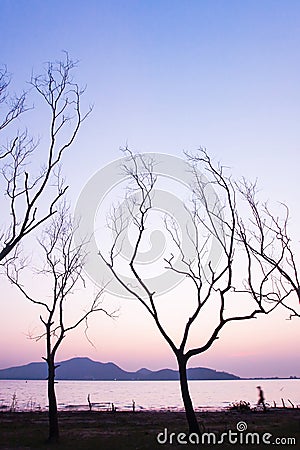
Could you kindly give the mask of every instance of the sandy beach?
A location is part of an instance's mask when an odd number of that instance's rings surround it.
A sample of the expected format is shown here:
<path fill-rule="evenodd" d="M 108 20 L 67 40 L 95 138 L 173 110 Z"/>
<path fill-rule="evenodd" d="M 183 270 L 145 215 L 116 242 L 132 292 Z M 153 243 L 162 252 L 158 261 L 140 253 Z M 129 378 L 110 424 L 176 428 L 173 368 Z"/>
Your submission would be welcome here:
<path fill-rule="evenodd" d="M 184 413 L 176 412 L 88 412 L 59 412 L 61 438 L 60 443 L 50 447 L 56 449 L 101 449 L 106 450 L 176 448 L 229 448 L 238 449 L 247 448 L 251 449 L 264 448 L 269 444 L 277 444 L 277 448 L 300 448 L 300 409 L 287 408 L 260 412 L 213 411 L 197 413 L 198 418 L 204 438 L 203 443 L 197 443 L 194 435 L 191 443 L 187 434 L 187 427 Z M 45 442 L 47 435 L 47 412 L 0 412 L 0 449 L 28 450 L 33 449 L 45 449 L 49 446 Z"/>

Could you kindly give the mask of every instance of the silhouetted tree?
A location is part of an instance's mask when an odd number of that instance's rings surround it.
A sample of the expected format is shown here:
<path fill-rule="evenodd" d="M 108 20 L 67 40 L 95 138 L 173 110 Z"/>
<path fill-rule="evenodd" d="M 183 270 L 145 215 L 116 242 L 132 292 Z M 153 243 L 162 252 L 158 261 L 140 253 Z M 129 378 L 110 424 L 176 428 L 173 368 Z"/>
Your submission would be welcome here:
<path fill-rule="evenodd" d="M 49 442 L 57 442 L 59 438 L 59 429 L 55 388 L 55 369 L 60 366 L 55 364 L 56 353 L 67 333 L 85 322 L 87 332 L 88 318 L 94 312 L 101 311 L 111 318 L 115 313 L 108 313 L 101 305 L 102 289 L 97 293 L 84 312 L 78 314 L 78 319 L 70 323 L 66 317 L 65 311 L 66 303 L 72 293 L 80 286 L 85 288 L 85 280 L 83 276 L 83 269 L 86 256 L 86 242 L 75 246 L 73 241 L 74 228 L 67 208 L 64 203 L 50 220 L 50 224 L 45 228 L 39 242 L 44 258 L 44 265 L 36 271 L 37 276 L 44 277 L 46 283 L 51 282 L 49 289 L 50 295 L 45 298 L 35 298 L 24 285 L 21 279 L 28 264 L 27 260 L 23 261 L 18 257 L 11 261 L 6 267 L 9 280 L 15 285 L 27 299 L 36 305 L 40 306 L 43 312 L 39 317 L 46 331 L 30 338 L 37 340 L 45 338 L 46 342 L 46 358 L 42 358 L 47 362 L 48 372 L 49 429 Z"/>
<path fill-rule="evenodd" d="M 48 119 L 49 138 L 40 143 L 28 135 L 27 129 L 21 131 L 19 118 L 31 108 L 25 105 L 30 92 L 24 92 L 19 96 L 11 96 L 8 91 L 11 79 L 5 67 L 0 68 L 0 136 L 1 140 L 0 149 L 0 181 L 3 196 L 1 210 L 2 229 L 0 233 L 0 262 L 6 259 L 20 241 L 55 213 L 56 204 L 65 192 L 67 188 L 61 179 L 59 165 L 65 151 L 71 146 L 75 139 L 82 123 L 91 111 L 91 108 L 82 116 L 80 104 L 83 91 L 72 79 L 72 71 L 77 65 L 65 52 L 65 60 L 47 64 L 44 73 L 38 76 L 32 75 L 30 83 L 31 89 L 41 98 L 49 112 Z M 43 162 L 39 174 L 34 174 L 34 166 L 41 157 Z M 54 193 L 49 191 L 54 188 Z"/>
<path fill-rule="evenodd" d="M 124 165 L 124 170 L 130 181 L 128 192 L 128 210 L 114 207 L 108 222 L 115 236 L 108 257 L 101 251 L 100 256 L 122 287 L 142 304 L 154 321 L 159 331 L 172 350 L 176 357 L 179 370 L 181 391 L 190 433 L 200 433 L 199 427 L 190 395 L 187 377 L 187 363 L 191 358 L 208 350 L 217 339 L 224 325 L 254 318 L 261 314 L 268 314 L 286 299 L 284 288 L 279 282 L 274 285 L 274 277 L 283 262 L 281 254 L 275 258 L 268 270 L 262 263 L 253 264 L 254 251 L 251 246 L 238 213 L 236 186 L 226 174 L 222 166 L 213 164 L 206 151 L 202 149 L 195 155 L 186 154 L 193 180 L 191 187 L 192 196 L 188 212 L 191 220 L 184 231 L 193 248 L 193 258 L 183 252 L 182 237 L 175 218 L 165 216 L 165 227 L 179 255 L 177 259 L 172 253 L 165 261 L 169 270 L 185 276 L 194 299 L 194 306 L 183 328 L 182 336 L 179 346 L 167 331 L 158 311 L 156 293 L 150 289 L 145 278 L 138 269 L 137 258 L 146 238 L 147 221 L 153 206 L 154 191 L 157 180 L 155 173 L 155 161 L 126 149 L 127 161 Z M 117 264 L 120 256 L 124 235 L 128 228 L 128 216 L 136 228 L 136 236 L 131 236 L 132 252 L 127 264 L 136 283 L 127 283 L 119 272 Z M 210 304 L 215 307 L 215 315 L 209 318 L 212 329 L 202 346 L 187 348 L 192 327 L 201 330 L 201 323 L 207 323 L 207 308 Z M 209 250 L 212 238 L 222 256 L 219 264 L 215 264 Z M 235 312 L 234 296 L 238 297 L 239 307 L 243 306 L 243 313 Z M 268 299 L 274 295 L 278 297 L 277 303 L 269 307 Z"/>
<path fill-rule="evenodd" d="M 240 220 L 240 238 L 248 252 L 249 264 L 259 264 L 264 270 L 266 277 L 270 271 L 274 290 L 266 300 L 275 308 L 279 303 L 289 311 L 289 318 L 300 316 L 296 303 L 292 301 L 297 299 L 300 304 L 300 286 L 298 270 L 298 265 L 292 239 L 288 229 L 288 224 L 290 219 L 289 208 L 285 203 L 279 203 L 284 212 L 280 217 L 272 211 L 267 203 L 259 201 L 257 197 L 257 183 L 252 183 L 244 179 L 236 186 L 249 207 L 249 219 L 245 221 Z M 249 288 L 253 295 L 259 295 L 255 292 L 256 286 L 250 278 Z"/>

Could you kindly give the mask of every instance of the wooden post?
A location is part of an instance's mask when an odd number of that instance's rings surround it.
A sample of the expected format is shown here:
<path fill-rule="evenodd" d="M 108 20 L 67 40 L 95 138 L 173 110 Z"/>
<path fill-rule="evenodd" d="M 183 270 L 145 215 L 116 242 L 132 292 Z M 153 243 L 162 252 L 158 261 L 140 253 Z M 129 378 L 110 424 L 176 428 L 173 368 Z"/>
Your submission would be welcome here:
<path fill-rule="evenodd" d="M 92 404 L 90 400 L 90 394 L 88 394 L 87 401 L 88 399 L 89 410 L 92 411 Z"/>

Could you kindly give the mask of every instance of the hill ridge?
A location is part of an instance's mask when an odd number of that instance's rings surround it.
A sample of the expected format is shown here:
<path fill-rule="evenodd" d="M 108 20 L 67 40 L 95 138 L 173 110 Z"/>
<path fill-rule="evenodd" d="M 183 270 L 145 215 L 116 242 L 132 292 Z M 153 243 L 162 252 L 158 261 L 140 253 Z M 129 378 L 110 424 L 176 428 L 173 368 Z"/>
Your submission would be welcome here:
<path fill-rule="evenodd" d="M 76 357 L 63 361 L 57 362 L 56 380 L 84 380 L 88 381 L 92 380 L 107 381 L 117 380 L 122 381 L 128 381 L 132 380 L 147 381 L 157 380 L 158 381 L 179 380 L 179 374 L 177 370 L 166 368 L 153 371 L 144 367 L 134 372 L 126 371 L 121 368 L 113 362 L 104 362 L 95 361 L 87 357 Z M 0 379 L 12 379 L 39 380 L 47 378 L 47 369 L 46 362 L 31 362 L 24 365 L 11 367 L 4 369 L 0 369 Z M 188 379 L 193 380 L 232 380 L 241 378 L 230 373 L 202 367 L 195 367 L 187 369 Z"/>

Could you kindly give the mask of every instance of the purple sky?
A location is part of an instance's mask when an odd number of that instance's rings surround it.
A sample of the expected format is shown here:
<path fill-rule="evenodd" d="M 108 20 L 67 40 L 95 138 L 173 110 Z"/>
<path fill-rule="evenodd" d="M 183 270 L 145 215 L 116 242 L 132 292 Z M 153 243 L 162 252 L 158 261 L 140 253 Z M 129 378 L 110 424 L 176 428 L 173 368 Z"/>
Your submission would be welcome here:
<path fill-rule="evenodd" d="M 154 151 L 180 156 L 183 150 L 194 151 L 201 145 L 206 147 L 213 157 L 231 167 L 234 176 L 258 179 L 264 198 L 287 202 L 291 210 L 291 228 L 297 246 L 299 240 L 297 235 L 299 218 L 298 199 L 300 89 L 299 81 L 300 5 L 298 1 L 188 1 L 88 1 L 40 2 L 36 0 L 2 1 L 0 6 L 1 64 L 6 64 L 13 77 L 12 90 L 20 91 L 33 70 L 39 72 L 44 61 L 59 59 L 63 48 L 80 61 L 75 78 L 87 88 L 84 107 L 93 102 L 95 110 L 82 130 L 71 152 L 65 157 L 63 169 L 70 186 L 70 197 L 74 205 L 85 184 L 95 171 L 120 156 L 119 147 L 128 143 L 135 150 L 145 152 Z M 270 317 L 228 326 L 212 349 L 191 361 L 190 366 L 199 365 L 232 372 L 241 376 L 300 375 L 298 343 L 300 338 L 299 323 L 285 320 L 287 315 L 277 313 Z M 120 318 L 114 321 L 98 316 L 91 319 L 90 332 L 94 348 L 84 338 L 82 329 L 67 337 L 59 354 L 59 360 L 81 355 L 102 361 L 114 361 L 125 369 L 177 367 L 173 355 L 142 308 L 133 302 L 123 301 L 107 295 L 104 302 L 120 307 Z M 0 327 L 1 331 L 0 368 L 40 360 L 44 353 L 44 343 L 26 339 L 26 333 L 39 328 L 39 312 L 35 306 L 29 304 L 2 279 Z M 175 337 L 183 333 L 180 317 L 185 287 L 180 285 L 172 294 L 172 301 L 179 305 L 170 325 Z M 42 139 L 47 131 L 44 127 L 47 117 L 41 112 L 28 125 L 29 131 Z M 90 286 L 84 298 L 94 292 Z"/>

